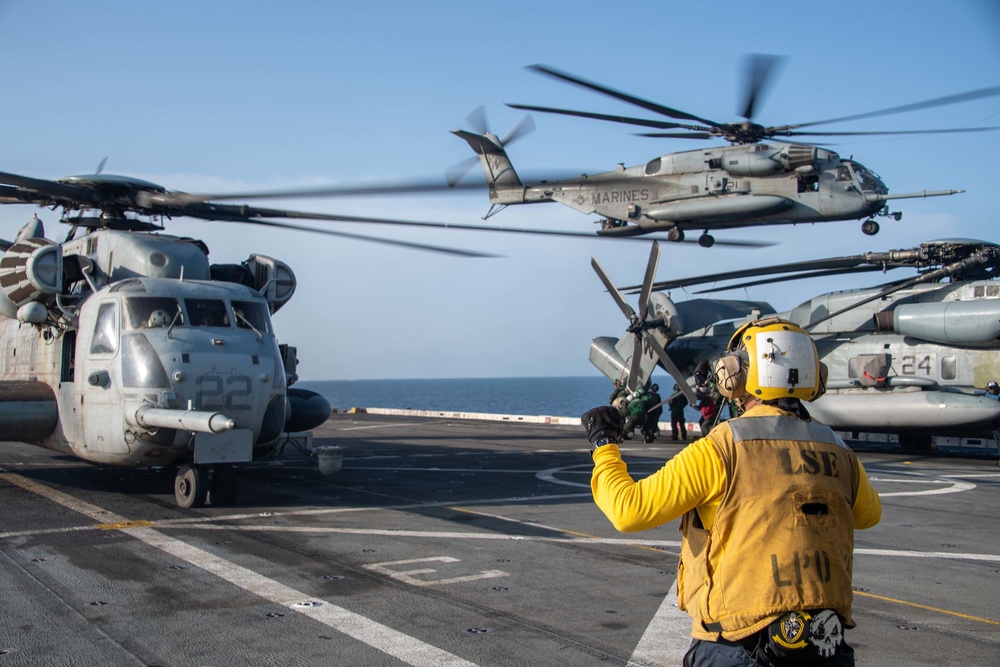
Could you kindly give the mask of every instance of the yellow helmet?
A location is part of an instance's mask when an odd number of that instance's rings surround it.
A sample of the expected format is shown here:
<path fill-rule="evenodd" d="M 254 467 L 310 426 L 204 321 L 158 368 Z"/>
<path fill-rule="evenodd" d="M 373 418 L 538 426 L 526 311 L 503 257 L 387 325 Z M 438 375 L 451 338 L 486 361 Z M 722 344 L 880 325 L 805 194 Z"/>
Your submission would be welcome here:
<path fill-rule="evenodd" d="M 748 323 L 736 331 L 729 343 L 726 354 L 715 364 L 716 387 L 723 396 L 735 399 L 747 396 L 765 401 L 783 398 L 796 398 L 806 401 L 812 401 L 820 397 L 825 389 L 825 374 L 814 342 L 809 334 L 796 324 L 774 317 Z"/>

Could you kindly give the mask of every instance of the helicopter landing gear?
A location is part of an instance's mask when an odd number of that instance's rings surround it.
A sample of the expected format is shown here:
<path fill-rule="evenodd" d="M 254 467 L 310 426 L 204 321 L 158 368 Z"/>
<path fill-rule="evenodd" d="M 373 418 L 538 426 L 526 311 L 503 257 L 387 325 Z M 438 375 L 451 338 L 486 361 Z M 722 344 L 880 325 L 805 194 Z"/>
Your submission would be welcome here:
<path fill-rule="evenodd" d="M 698 244 L 702 247 L 708 248 L 713 246 L 715 242 L 715 238 L 707 233 L 703 233 L 698 240 Z"/>
<path fill-rule="evenodd" d="M 861 228 L 863 233 L 868 236 L 872 236 L 878 233 L 880 228 L 879 224 L 875 221 L 870 219 L 863 223 Z"/>
<path fill-rule="evenodd" d="M 186 464 L 181 466 L 178 470 L 174 486 L 176 503 L 183 508 L 197 508 L 205 505 L 208 493 L 208 470 L 203 466 Z"/>
<path fill-rule="evenodd" d="M 682 242 L 685 237 L 684 231 L 676 227 L 669 229 L 667 235 L 668 240 L 672 242 Z"/>
<path fill-rule="evenodd" d="M 218 465 L 210 472 L 207 499 L 208 504 L 215 507 L 232 505 L 235 501 L 237 493 L 237 477 L 235 469 L 229 465 Z"/>

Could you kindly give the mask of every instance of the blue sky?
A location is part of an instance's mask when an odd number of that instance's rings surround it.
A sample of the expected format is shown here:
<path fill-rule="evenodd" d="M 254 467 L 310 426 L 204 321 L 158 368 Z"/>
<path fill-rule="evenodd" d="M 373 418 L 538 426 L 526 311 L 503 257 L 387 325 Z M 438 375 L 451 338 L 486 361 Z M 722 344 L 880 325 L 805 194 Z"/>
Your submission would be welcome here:
<path fill-rule="evenodd" d="M 757 52 L 789 56 L 755 119 L 765 124 L 805 122 L 878 109 L 1000 84 L 1000 8 L 990 0 L 865 2 L 619 2 L 399 2 L 113 1 L 0 0 L 0 58 L 4 64 L 1 170 L 47 179 L 89 172 L 107 155 L 105 172 L 131 175 L 190 192 L 261 189 L 435 176 L 472 153 L 447 130 L 464 126 L 466 114 L 483 104 L 494 131 L 501 135 L 522 116 L 505 101 L 641 116 L 635 108 L 531 73 L 524 66 L 544 63 L 669 106 L 724 121 L 737 119 L 742 55 Z M 589 342 L 597 335 L 620 335 L 625 321 L 588 265 L 594 255 L 618 284 L 640 282 L 649 247 L 636 243 L 338 225 L 336 229 L 495 252 L 503 259 L 460 259 L 360 242 L 186 220 L 170 221 L 167 232 L 205 239 L 216 262 L 237 262 L 256 252 L 288 261 L 299 278 L 298 293 L 274 319 L 280 340 L 298 346 L 303 379 L 338 379 L 590 375 Z M 962 196 L 898 202 L 901 222 L 885 221 L 878 237 L 864 237 L 857 221 L 719 232 L 717 238 L 765 239 L 779 245 L 761 250 L 665 246 L 657 278 L 912 246 L 924 240 L 958 236 L 1000 241 L 996 211 L 998 134 L 845 139 L 830 147 L 880 173 L 892 192 L 964 188 Z M 639 138 L 626 126 L 535 114 L 537 130 L 508 150 L 517 168 L 526 172 L 600 171 L 644 162 L 659 154 L 703 146 L 699 143 Z M 289 208 L 480 225 L 489 205 L 483 194 L 275 202 Z M 1000 97 L 831 127 L 847 131 L 1000 125 Z M 590 231 L 594 220 L 555 203 L 510 208 L 491 220 L 497 225 Z M 863 277 L 755 288 L 728 296 L 768 300 L 782 310 L 820 292 L 869 284 Z M 0 207 L 0 237 L 10 238 L 35 211 L 31 206 Z M 50 239 L 65 235 L 52 212 L 42 211 Z"/>

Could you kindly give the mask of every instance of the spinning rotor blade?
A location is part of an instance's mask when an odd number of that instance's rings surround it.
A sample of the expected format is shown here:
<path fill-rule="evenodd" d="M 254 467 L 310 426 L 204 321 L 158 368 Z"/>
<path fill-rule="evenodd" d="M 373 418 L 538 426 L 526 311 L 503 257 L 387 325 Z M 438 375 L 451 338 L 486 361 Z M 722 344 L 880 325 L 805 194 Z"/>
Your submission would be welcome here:
<path fill-rule="evenodd" d="M 152 204 L 177 205 L 215 201 L 263 199 L 312 198 L 347 196 L 359 196 L 383 194 L 409 194 L 442 191 L 487 190 L 487 183 L 462 183 L 449 184 L 438 179 L 423 180 L 365 186 L 336 186 L 317 188 L 303 188 L 244 193 L 189 194 L 180 192 L 162 193 L 149 193 L 148 202 Z M 478 156 L 473 156 L 471 164 L 478 160 Z"/>
<path fill-rule="evenodd" d="M 536 128 L 534 121 L 530 115 L 525 115 L 519 120 L 501 140 L 501 145 L 506 146 L 533 132 Z"/>
<path fill-rule="evenodd" d="M 652 102 L 597 84 L 541 64 L 527 67 L 535 71 L 594 91 L 665 116 L 681 120 L 688 120 L 698 122 L 713 127 L 720 127 L 720 124 L 688 113 Z"/>
<path fill-rule="evenodd" d="M 200 218 L 206 220 L 232 220 L 243 221 L 247 219 L 272 218 L 300 219 L 350 223 L 375 224 L 485 232 L 567 237 L 592 239 L 607 239 L 649 242 L 650 239 L 641 236 L 619 237 L 603 237 L 591 232 L 480 226 L 472 225 L 358 216 L 316 213 L 235 205 L 199 203 L 180 208 L 173 215 Z M 715 245 L 733 245 L 743 247 L 758 247 L 771 244 L 760 244 L 750 241 L 728 241 L 716 240 Z"/>
<path fill-rule="evenodd" d="M 506 103 L 508 107 L 523 110 L 579 117 L 640 126 L 664 129 L 683 128 L 694 130 L 705 130 L 710 128 L 699 126 L 686 125 L 672 122 L 596 113 L 578 111 L 548 107 Z"/>
<path fill-rule="evenodd" d="M 783 126 L 769 129 L 778 132 L 824 124 L 829 124 L 897 114 L 929 108 L 948 105 L 996 96 L 1000 96 L 1000 86 L 995 86 L 942 97 L 920 102 L 908 104 L 876 111 L 824 120 Z"/>
<path fill-rule="evenodd" d="M 766 88 L 772 79 L 776 66 L 785 59 L 781 56 L 760 54 L 753 54 L 747 57 L 748 75 L 744 109 L 742 116 L 749 120 L 753 118 L 758 99 L 762 97 Z"/>
<path fill-rule="evenodd" d="M 897 135 L 940 134 L 982 132 L 999 130 L 1000 126 L 992 126 L 990 127 L 964 128 L 936 129 L 928 130 L 916 130 L 856 132 L 800 132 L 796 131 L 780 132 L 776 132 L 773 136 L 864 136 Z"/>
<path fill-rule="evenodd" d="M 638 136 L 652 138 L 668 138 L 691 139 L 712 139 L 717 135 L 705 132 L 690 132 L 688 133 L 636 133 L 635 136 Z"/>
<path fill-rule="evenodd" d="M 247 217 L 247 218 L 232 217 L 224 218 L 225 221 L 246 223 L 269 227 L 294 230 L 365 241 L 414 249 L 466 257 L 483 258 L 495 258 L 501 256 L 492 254 L 431 245 L 355 234 L 325 229 L 320 229 L 294 224 Z"/>
<path fill-rule="evenodd" d="M 479 106 L 467 115 L 466 121 L 473 130 L 479 134 L 487 134 L 489 131 L 489 125 L 486 118 L 485 109 L 483 106 Z"/>

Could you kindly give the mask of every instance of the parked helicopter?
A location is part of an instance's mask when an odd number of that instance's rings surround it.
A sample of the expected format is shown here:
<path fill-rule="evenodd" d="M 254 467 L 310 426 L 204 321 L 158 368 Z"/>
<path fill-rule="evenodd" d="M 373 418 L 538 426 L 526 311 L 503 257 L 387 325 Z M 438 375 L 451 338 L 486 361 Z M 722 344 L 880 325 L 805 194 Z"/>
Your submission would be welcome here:
<path fill-rule="evenodd" d="M 826 394 L 807 407 L 812 416 L 840 431 L 898 434 L 902 446 L 928 446 L 933 435 L 997 438 L 1000 421 L 1000 403 L 978 391 L 997 376 L 1000 361 L 1000 245 L 969 239 L 949 239 L 923 243 L 913 248 L 826 259 L 657 282 L 653 281 L 660 249 L 654 242 L 643 283 L 621 289 L 640 293 L 640 318 L 636 316 L 595 260 L 594 268 L 631 324 L 622 339 L 603 337 L 593 339 L 589 360 L 610 379 L 627 377 L 630 388 L 646 383 L 658 361 L 690 395 L 692 381 L 708 379 L 705 369 L 724 352 L 733 333 L 748 320 L 776 313 L 766 302 L 696 299 L 675 302 L 662 290 L 765 276 L 779 276 L 713 287 L 697 293 L 735 289 L 793 279 L 914 268 L 918 275 L 871 288 L 832 292 L 818 296 L 778 315 L 809 330 L 829 371 Z"/>
<path fill-rule="evenodd" d="M 676 120 L 664 121 L 512 103 L 511 108 L 681 131 L 648 133 L 640 136 L 692 139 L 724 139 L 731 146 L 664 154 L 636 167 L 619 166 L 612 171 L 533 185 L 522 184 L 505 150 L 505 142 L 487 131 L 452 130 L 478 154 L 488 183 L 491 206 L 487 219 L 507 205 L 556 201 L 583 213 L 601 215 L 599 236 L 634 236 L 664 230 L 671 241 L 683 241 L 688 230 L 704 230 L 697 242 L 708 248 L 715 242 L 710 230 L 755 226 L 863 219 L 862 233 L 874 236 L 880 229 L 875 217 L 901 218 L 901 213 L 888 211 L 889 200 L 951 195 L 963 192 L 955 189 L 892 194 L 879 176 L 854 159 L 843 159 L 832 150 L 803 144 L 775 141 L 774 137 L 889 135 L 992 131 L 997 127 L 877 132 L 818 132 L 802 128 L 905 112 L 1000 95 L 1000 87 L 992 87 L 882 110 L 819 121 L 765 127 L 752 121 L 760 97 L 778 61 L 777 56 L 750 56 L 747 92 L 742 121 L 733 123 L 717 122 L 620 92 L 544 65 L 531 65 L 530 70 L 588 89 Z"/>
<path fill-rule="evenodd" d="M 215 203 L 135 178 L 99 173 L 53 181 L 0 172 L 0 204 L 28 204 L 62 210 L 62 221 L 71 227 L 62 243 L 49 240 L 37 214 L 18 233 L 14 241 L 0 243 L 0 438 L 33 443 L 92 462 L 122 466 L 160 466 L 180 464 L 175 483 L 176 502 L 183 507 L 232 504 L 237 493 L 233 465 L 272 454 L 281 433 L 310 430 L 327 419 L 331 408 L 322 395 L 291 387 L 296 378 L 296 348 L 277 343 L 270 317 L 292 298 L 297 283 L 291 267 L 279 260 L 256 253 L 240 264 L 211 264 L 204 242 L 162 234 L 164 219 L 184 216 L 302 230 L 470 257 L 492 256 L 482 253 L 311 228 L 266 218 L 299 218 L 352 221 L 347 217 Z"/>

